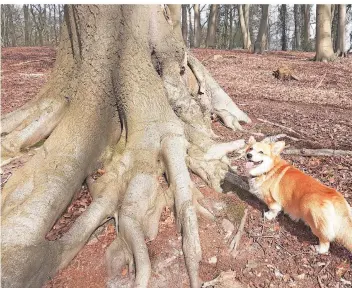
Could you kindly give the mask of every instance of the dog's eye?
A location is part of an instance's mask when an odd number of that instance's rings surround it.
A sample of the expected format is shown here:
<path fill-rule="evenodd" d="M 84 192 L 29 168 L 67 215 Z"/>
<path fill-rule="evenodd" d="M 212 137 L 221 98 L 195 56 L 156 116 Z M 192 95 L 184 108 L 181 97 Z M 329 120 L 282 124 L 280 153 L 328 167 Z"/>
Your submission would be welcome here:
<path fill-rule="evenodd" d="M 260 151 L 257 153 L 264 154 L 263 151 Z"/>
<path fill-rule="evenodd" d="M 248 151 L 252 151 L 254 149 L 252 147 L 248 149 Z"/>

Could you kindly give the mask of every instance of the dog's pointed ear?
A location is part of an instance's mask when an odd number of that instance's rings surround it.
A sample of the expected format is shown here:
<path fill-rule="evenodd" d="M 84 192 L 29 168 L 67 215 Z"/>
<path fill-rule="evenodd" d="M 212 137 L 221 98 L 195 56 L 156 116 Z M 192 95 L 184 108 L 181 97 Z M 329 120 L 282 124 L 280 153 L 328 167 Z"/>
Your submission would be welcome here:
<path fill-rule="evenodd" d="M 256 139 L 252 136 L 251 135 L 248 141 L 248 144 L 250 145 L 254 145 L 252 144 L 256 143 Z"/>
<path fill-rule="evenodd" d="M 283 141 L 279 141 L 272 144 L 272 149 L 271 149 L 273 154 L 275 155 L 279 155 L 283 150 L 285 147 L 285 142 Z"/>

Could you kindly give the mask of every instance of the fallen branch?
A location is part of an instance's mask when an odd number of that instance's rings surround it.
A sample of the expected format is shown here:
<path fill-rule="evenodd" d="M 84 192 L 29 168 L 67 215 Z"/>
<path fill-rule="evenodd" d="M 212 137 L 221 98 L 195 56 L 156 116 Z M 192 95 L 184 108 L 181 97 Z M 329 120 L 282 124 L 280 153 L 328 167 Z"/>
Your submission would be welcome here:
<path fill-rule="evenodd" d="M 292 155 L 309 156 L 330 156 L 328 157 L 337 156 L 352 156 L 352 151 L 348 150 L 343 150 L 323 149 L 309 149 L 304 148 L 300 149 L 291 149 L 285 150 L 281 153 L 288 155 Z"/>
<path fill-rule="evenodd" d="M 302 135 L 298 132 L 294 130 L 293 129 L 280 124 L 275 123 L 264 119 L 258 118 L 256 119 L 259 121 L 265 123 L 270 124 L 277 127 L 281 128 L 288 131 L 292 134 L 293 134 L 297 137 L 301 137 Z"/>
<path fill-rule="evenodd" d="M 258 121 L 269 124 L 283 129 L 286 130 L 296 137 L 299 137 L 300 139 L 292 137 L 291 139 L 295 141 L 298 140 L 302 142 L 307 144 L 313 148 L 317 148 L 318 149 L 322 148 L 322 145 L 315 139 L 310 135 L 307 135 L 307 133 L 300 131 L 296 131 L 293 129 L 289 127 L 266 120 L 265 119 L 257 118 Z M 314 141 L 308 139 L 304 139 L 300 138 L 303 136 L 307 138 L 308 137 L 313 138 Z M 278 134 L 281 135 L 286 135 L 284 134 Z M 289 138 L 289 136 L 285 136 L 288 138 Z"/>
<path fill-rule="evenodd" d="M 319 88 L 320 87 L 322 83 L 325 78 L 326 74 L 326 71 L 325 73 L 320 81 L 316 86 L 315 89 Z"/>
<path fill-rule="evenodd" d="M 244 210 L 244 214 L 241 220 L 240 225 L 236 234 L 230 244 L 230 248 L 231 254 L 234 258 L 238 255 L 239 252 L 238 249 L 241 238 L 244 228 L 245 224 L 248 214 L 248 208 Z"/>

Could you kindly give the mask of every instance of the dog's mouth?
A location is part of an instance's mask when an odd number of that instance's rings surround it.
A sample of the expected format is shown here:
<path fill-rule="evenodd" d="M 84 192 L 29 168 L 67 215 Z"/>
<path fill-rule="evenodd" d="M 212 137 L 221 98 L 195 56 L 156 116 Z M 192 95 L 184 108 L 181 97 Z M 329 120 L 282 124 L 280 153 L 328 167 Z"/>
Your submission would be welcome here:
<path fill-rule="evenodd" d="M 263 163 L 263 160 L 257 162 L 251 161 L 253 160 L 248 160 L 246 163 L 246 169 L 248 169 L 248 170 L 256 167 Z"/>

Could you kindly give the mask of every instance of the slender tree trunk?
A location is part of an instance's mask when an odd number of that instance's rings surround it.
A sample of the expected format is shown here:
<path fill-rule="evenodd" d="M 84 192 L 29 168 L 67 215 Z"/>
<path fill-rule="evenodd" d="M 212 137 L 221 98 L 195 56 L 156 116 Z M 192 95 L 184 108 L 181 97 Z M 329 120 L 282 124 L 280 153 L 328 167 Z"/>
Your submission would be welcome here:
<path fill-rule="evenodd" d="M 200 13 L 200 4 L 195 4 L 193 5 L 194 9 L 194 46 L 195 48 L 199 48 L 200 47 L 201 39 L 201 30 Z"/>
<path fill-rule="evenodd" d="M 287 26 L 286 24 L 287 8 L 286 4 L 282 4 L 280 8 L 279 7 L 280 11 L 281 31 L 282 32 L 281 39 L 281 49 L 284 51 L 288 50 L 287 49 Z"/>
<path fill-rule="evenodd" d="M 8 7 L 8 23 L 9 33 L 11 41 L 11 46 L 14 47 L 16 46 L 16 35 L 15 26 L 13 18 L 13 7 L 14 6 L 10 5 Z"/>
<path fill-rule="evenodd" d="M 187 47 L 188 45 L 188 33 L 187 10 L 187 4 L 182 4 L 182 33 L 183 39 L 186 45 Z"/>
<path fill-rule="evenodd" d="M 300 19 L 299 10 L 299 6 L 298 4 L 294 4 L 294 23 L 295 27 L 294 34 L 294 49 L 296 50 L 300 50 L 300 37 L 301 39 L 300 32 L 300 23 L 301 23 Z"/>
<path fill-rule="evenodd" d="M 187 4 L 188 17 L 189 23 L 189 35 L 190 47 L 193 48 L 194 46 L 194 31 L 192 23 L 191 11 L 191 7 L 193 7 L 189 4 Z"/>
<path fill-rule="evenodd" d="M 243 45 L 243 49 L 250 50 L 251 50 L 251 40 L 249 26 L 249 10 L 250 6 L 249 4 L 245 4 L 243 5 L 239 4 L 238 6 L 240 22 L 241 29 L 242 33 Z"/>
<path fill-rule="evenodd" d="M 25 37 L 24 42 L 25 46 L 30 46 L 29 31 L 29 14 L 28 5 L 24 4 L 26 5 L 23 5 L 24 19 L 24 33 Z"/>
<path fill-rule="evenodd" d="M 347 55 L 345 45 L 345 34 L 346 24 L 346 5 L 344 4 L 339 4 L 338 7 L 338 27 L 337 43 L 337 47 L 336 52 L 337 56 L 342 57 L 347 57 Z"/>
<path fill-rule="evenodd" d="M 302 4 L 301 7 L 301 12 L 303 24 L 303 32 L 302 37 L 303 35 L 302 42 L 302 50 L 305 51 L 309 51 L 311 50 L 310 39 L 310 4 Z"/>
<path fill-rule="evenodd" d="M 208 23 L 208 28 L 207 32 L 206 45 L 208 48 L 215 48 L 216 46 L 216 35 L 218 19 L 218 13 L 219 5 L 217 4 L 212 4 L 210 7 L 210 11 Z"/>
<path fill-rule="evenodd" d="M 230 21 L 229 26 L 229 43 L 228 47 L 229 49 L 233 49 L 233 24 L 234 12 L 234 8 L 233 6 L 235 5 L 230 5 L 230 9 L 229 13 L 230 11 L 229 23 Z"/>
<path fill-rule="evenodd" d="M 262 14 L 261 18 L 259 31 L 258 34 L 254 47 L 254 53 L 260 53 L 260 54 L 264 52 L 267 41 L 268 20 L 268 15 L 269 5 L 261 5 Z"/>
<path fill-rule="evenodd" d="M 224 27 L 223 40 L 223 44 L 222 42 L 223 49 L 227 49 L 228 47 L 228 37 L 229 39 L 228 30 L 228 26 L 229 16 L 228 18 L 229 11 L 228 6 L 230 5 L 225 4 L 224 7 Z"/>
<path fill-rule="evenodd" d="M 332 45 L 331 36 L 331 5 L 317 5 L 316 12 L 317 23 L 316 36 L 316 50 L 315 61 L 321 61 L 325 62 L 334 60 L 335 57 Z"/>
<path fill-rule="evenodd" d="M 243 140 L 220 144 L 210 138 L 211 130 L 210 111 L 217 113 L 228 128 L 242 129 L 238 121 L 250 122 L 248 116 L 237 107 L 198 60 L 188 53 L 183 41 L 180 25 L 174 27 L 180 19 L 178 9 L 173 12 L 158 5 L 65 5 L 65 18 L 55 65 L 47 82 L 33 101 L 2 117 L 1 159 L 14 157 L 24 150 L 41 141 L 45 142 L 28 162 L 11 176 L 2 190 L 1 208 L 2 288 L 42 287 L 44 282 L 69 263 L 82 248 L 97 228 L 108 218 L 115 217 L 116 237 L 106 254 L 110 283 L 117 287 L 125 287 L 116 279 L 125 265 L 135 271 L 134 287 L 147 288 L 152 272 L 146 239 L 152 240 L 157 236 L 159 219 L 165 206 L 175 207 L 178 226 L 182 236 L 182 248 L 189 279 L 189 287 L 200 288 L 199 263 L 202 258 L 196 211 L 202 212 L 212 218 L 198 202 L 201 194 L 192 181 L 188 169 L 192 170 L 209 185 L 221 193 L 225 178 L 234 173 L 226 154 L 244 148 L 245 144 Z M 45 238 L 85 181 L 94 200 L 87 209 L 61 238 L 50 240 Z M 161 175 L 167 175 L 168 190 L 163 192 L 158 180 Z M 97 179 L 92 176 L 102 164 L 106 173 Z M 249 187 L 242 181 L 238 180 L 242 187 Z"/>
<path fill-rule="evenodd" d="M 55 44 L 56 46 L 58 42 L 57 31 L 57 24 L 56 9 L 56 4 L 54 4 L 53 7 L 54 12 L 52 13 L 54 13 L 53 17 L 54 25 L 54 34 L 55 40 Z"/>

